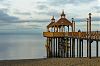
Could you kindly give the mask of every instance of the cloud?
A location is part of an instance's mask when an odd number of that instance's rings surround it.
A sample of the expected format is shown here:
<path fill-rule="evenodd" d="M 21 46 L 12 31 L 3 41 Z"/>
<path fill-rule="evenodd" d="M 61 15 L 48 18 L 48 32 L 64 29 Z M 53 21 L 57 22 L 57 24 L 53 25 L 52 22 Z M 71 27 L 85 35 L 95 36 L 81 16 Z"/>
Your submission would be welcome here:
<path fill-rule="evenodd" d="M 39 5 L 37 5 L 36 8 L 40 10 L 48 9 L 47 5 L 41 4 Z"/>
<path fill-rule="evenodd" d="M 85 3 L 89 3 L 93 1 L 96 1 L 94 0 L 72 0 L 74 1 L 70 0 L 57 0 L 59 1 L 53 0 L 47 0 L 47 1 L 51 6 L 54 5 L 55 6 L 60 5 L 58 6 L 62 5 L 71 4 L 77 4 L 75 5 Z"/>
<path fill-rule="evenodd" d="M 100 6 L 94 6 L 93 8 L 95 9 L 97 13 L 100 13 Z"/>
<path fill-rule="evenodd" d="M 6 0 L 0 0 L 1 2 Z"/>
<path fill-rule="evenodd" d="M 100 21 L 100 17 L 93 17 L 92 20 L 95 21 Z"/>
<path fill-rule="evenodd" d="M 26 15 L 24 16 L 28 15 L 31 15 L 31 13 L 27 12 L 16 12 L 13 14 L 22 15 Z"/>
<path fill-rule="evenodd" d="M 15 22 L 19 23 L 23 23 L 26 22 L 31 23 L 29 22 L 36 23 L 41 23 L 48 22 L 50 20 L 48 19 L 34 19 L 30 20 L 26 19 L 28 20 L 20 20 Z"/>
<path fill-rule="evenodd" d="M 35 11 L 34 13 L 38 15 L 45 15 L 49 17 L 52 16 L 54 16 L 58 18 L 60 14 L 59 14 L 57 10 L 53 9 L 55 10 L 52 10 L 40 11 L 39 12 Z M 47 18 L 47 17 L 46 16 L 46 18 Z"/>
<path fill-rule="evenodd" d="M 7 23 L 13 22 L 17 20 L 18 20 L 20 19 L 14 16 L 11 16 L 5 12 L 3 11 L 5 10 L 0 10 L 0 22 L 9 22 Z"/>
<path fill-rule="evenodd" d="M 87 20 L 87 18 L 75 18 L 75 21 L 78 22 L 86 22 Z M 100 17 L 92 17 L 92 21 L 100 21 Z"/>
<path fill-rule="evenodd" d="M 7 0 L 0 0 L 0 4 L 4 6 L 10 6 L 10 3 L 9 2 L 11 1 Z"/>

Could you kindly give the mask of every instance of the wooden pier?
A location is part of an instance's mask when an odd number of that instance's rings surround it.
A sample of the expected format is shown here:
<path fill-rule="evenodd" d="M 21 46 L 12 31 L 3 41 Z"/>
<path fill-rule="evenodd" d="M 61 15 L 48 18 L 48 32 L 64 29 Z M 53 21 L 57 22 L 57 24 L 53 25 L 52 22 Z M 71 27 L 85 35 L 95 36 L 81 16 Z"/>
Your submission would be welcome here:
<path fill-rule="evenodd" d="M 53 16 L 49 25 L 47 25 L 47 32 L 43 32 L 43 36 L 48 38 L 47 39 L 46 42 L 47 40 L 47 42 L 45 46 L 46 46 L 47 54 L 47 58 L 53 58 L 51 57 L 58 58 L 56 57 L 61 58 L 67 58 L 74 57 L 72 58 L 76 57 L 75 54 L 75 53 L 78 55 L 76 56 L 80 58 L 83 57 L 83 50 L 84 50 L 83 46 L 84 42 L 83 40 L 86 40 L 87 42 L 87 57 L 91 58 L 92 57 L 91 54 L 91 43 L 95 41 L 96 43 L 96 57 L 98 57 L 98 55 L 99 49 L 98 51 L 99 46 L 98 46 L 100 39 L 100 31 L 91 31 L 91 13 L 89 13 L 89 17 L 87 19 L 87 23 L 86 21 L 87 25 L 87 31 L 85 32 L 81 32 L 81 30 L 76 31 L 75 28 L 76 27 L 75 24 L 74 18 L 72 18 L 72 21 L 70 21 L 67 19 L 65 13 L 64 15 L 64 11 L 62 11 L 61 18 L 57 21 L 55 21 L 54 16 Z M 76 51 L 75 50 L 76 44 L 77 46 L 77 54 Z M 71 27 L 71 31 L 70 29 Z"/>

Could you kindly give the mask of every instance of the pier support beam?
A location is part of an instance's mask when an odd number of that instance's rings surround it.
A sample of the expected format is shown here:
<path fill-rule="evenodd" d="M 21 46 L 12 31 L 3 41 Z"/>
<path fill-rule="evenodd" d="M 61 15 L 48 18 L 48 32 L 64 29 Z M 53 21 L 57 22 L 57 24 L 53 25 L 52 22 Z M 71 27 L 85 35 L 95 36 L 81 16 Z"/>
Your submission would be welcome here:
<path fill-rule="evenodd" d="M 69 38 L 66 38 L 67 42 L 66 40 L 67 47 L 66 45 L 66 52 L 67 50 L 66 56 L 68 59 L 69 55 Z"/>
<path fill-rule="evenodd" d="M 83 40 L 81 40 L 82 44 L 82 58 L 83 56 Z"/>
<path fill-rule="evenodd" d="M 98 57 L 98 41 L 96 41 L 96 57 Z"/>
<path fill-rule="evenodd" d="M 47 37 L 47 42 L 46 48 L 47 52 L 47 58 L 49 58 L 49 56 L 48 45 L 49 42 L 48 41 L 49 41 Z"/>
<path fill-rule="evenodd" d="M 54 52 L 53 56 L 54 55 L 53 57 L 55 57 L 55 38 L 52 39 L 54 39 L 54 43 L 53 48 L 54 46 L 54 51 L 52 52 Z"/>
<path fill-rule="evenodd" d="M 72 57 L 75 57 L 75 38 L 72 38 Z"/>
<path fill-rule="evenodd" d="M 87 57 L 89 57 L 89 42 L 87 38 Z"/>
<path fill-rule="evenodd" d="M 79 58 L 81 58 L 81 39 L 79 39 Z"/>
<path fill-rule="evenodd" d="M 78 38 L 77 41 L 77 57 L 79 57 L 78 52 L 79 54 L 78 50 L 79 52 L 79 47 Z"/>
<path fill-rule="evenodd" d="M 91 40 L 89 40 L 89 57 L 91 60 Z"/>
<path fill-rule="evenodd" d="M 50 44 L 50 46 L 51 56 L 52 58 L 52 50 L 53 52 L 52 47 L 52 38 L 49 38 Z"/>
<path fill-rule="evenodd" d="M 56 37 L 56 59 L 57 57 L 57 42 L 58 42 Z"/>
<path fill-rule="evenodd" d="M 50 38 L 47 38 L 46 51 L 47 49 L 47 58 L 50 58 L 52 56 L 51 53 L 50 48 L 51 50 L 50 43 Z"/>
<path fill-rule="evenodd" d="M 72 52 L 71 54 L 72 48 L 72 44 L 71 46 L 72 41 L 71 43 L 71 38 L 69 38 L 70 42 L 70 57 L 72 57 Z"/>
<path fill-rule="evenodd" d="M 58 37 L 58 57 L 60 57 L 59 53 L 60 54 L 59 42 L 60 40 Z"/>

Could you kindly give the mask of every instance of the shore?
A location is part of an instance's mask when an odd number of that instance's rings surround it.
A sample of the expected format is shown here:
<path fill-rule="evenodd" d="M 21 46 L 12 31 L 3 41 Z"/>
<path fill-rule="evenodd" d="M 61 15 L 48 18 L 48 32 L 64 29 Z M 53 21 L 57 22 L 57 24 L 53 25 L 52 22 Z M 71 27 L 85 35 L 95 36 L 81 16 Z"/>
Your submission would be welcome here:
<path fill-rule="evenodd" d="M 1 60 L 0 62 L 0 66 L 100 66 L 100 58 L 90 58 L 92 59 L 86 58 L 43 58 L 41 59 L 29 59 L 15 60 Z"/>

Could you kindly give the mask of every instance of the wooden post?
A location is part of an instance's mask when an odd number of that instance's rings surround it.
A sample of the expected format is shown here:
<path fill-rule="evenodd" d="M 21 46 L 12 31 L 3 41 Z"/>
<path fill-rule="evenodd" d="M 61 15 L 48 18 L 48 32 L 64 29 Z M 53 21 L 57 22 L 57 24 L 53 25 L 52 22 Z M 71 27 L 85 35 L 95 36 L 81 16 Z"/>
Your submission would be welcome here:
<path fill-rule="evenodd" d="M 78 38 L 77 41 L 77 58 L 78 56 L 78 50 L 79 52 L 78 43 Z"/>
<path fill-rule="evenodd" d="M 79 37 L 79 58 L 81 58 L 81 39 Z"/>
<path fill-rule="evenodd" d="M 54 58 L 55 56 L 55 38 L 53 36 L 54 42 Z"/>
<path fill-rule="evenodd" d="M 50 44 L 50 38 L 48 38 L 48 46 L 49 58 L 50 58 L 51 56 L 50 47 L 51 49 Z"/>
<path fill-rule="evenodd" d="M 66 45 L 67 49 L 67 59 L 69 56 L 69 38 L 67 38 L 67 47 Z"/>
<path fill-rule="evenodd" d="M 72 34 L 73 36 L 74 26 L 74 18 L 72 18 Z"/>
<path fill-rule="evenodd" d="M 89 44 L 88 46 L 89 42 L 87 38 L 87 57 L 89 57 Z"/>
<path fill-rule="evenodd" d="M 91 60 L 91 40 L 89 38 L 89 57 Z"/>
<path fill-rule="evenodd" d="M 89 57 L 91 60 L 91 13 L 89 13 Z"/>
<path fill-rule="evenodd" d="M 53 56 L 52 53 L 52 38 L 49 39 L 51 46 L 51 58 Z"/>
<path fill-rule="evenodd" d="M 98 39 L 96 42 L 96 57 L 98 57 Z"/>
<path fill-rule="evenodd" d="M 75 57 L 75 38 L 72 38 L 72 57 Z"/>
<path fill-rule="evenodd" d="M 89 55 L 88 56 L 89 52 L 88 54 L 89 49 L 88 41 L 88 37 L 89 25 L 89 19 L 87 17 L 87 58 Z"/>
<path fill-rule="evenodd" d="M 71 38 L 69 38 L 70 42 L 70 57 L 72 57 L 72 52 L 71 54 L 72 48 L 72 44 L 71 46 L 72 41 L 71 43 Z"/>
<path fill-rule="evenodd" d="M 91 34 L 91 13 L 89 13 L 89 34 Z"/>
<path fill-rule="evenodd" d="M 57 44 L 58 41 L 56 37 L 56 58 L 57 56 L 57 48 L 58 42 Z"/>
<path fill-rule="evenodd" d="M 58 57 L 60 57 L 59 52 L 59 41 L 60 41 L 58 37 Z"/>
<path fill-rule="evenodd" d="M 75 31 L 75 20 L 74 22 L 74 33 Z"/>
<path fill-rule="evenodd" d="M 49 45 L 49 38 L 47 36 L 47 42 L 46 46 L 47 52 L 47 58 L 51 57 L 50 56 L 49 49 L 50 48 Z"/>
<path fill-rule="evenodd" d="M 63 51 L 62 44 L 63 42 L 61 37 L 61 56 L 63 59 L 64 55 L 63 57 Z"/>
<path fill-rule="evenodd" d="M 47 43 L 46 47 L 47 51 L 47 59 L 49 57 L 48 48 L 48 36 L 47 38 Z"/>
<path fill-rule="evenodd" d="M 83 56 L 83 39 L 82 41 L 82 58 Z"/>

